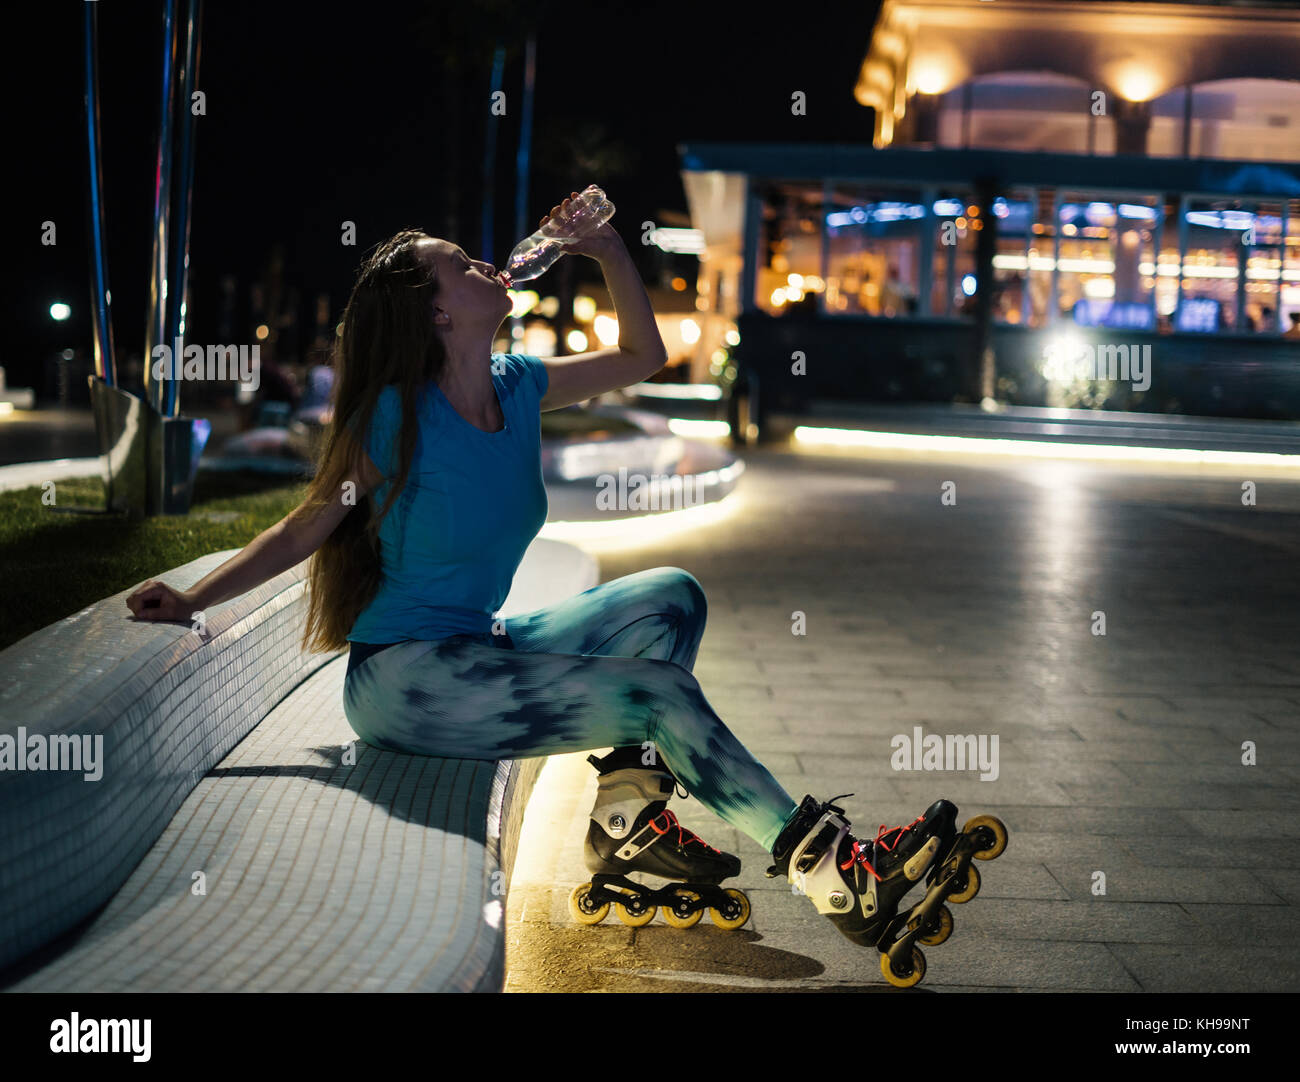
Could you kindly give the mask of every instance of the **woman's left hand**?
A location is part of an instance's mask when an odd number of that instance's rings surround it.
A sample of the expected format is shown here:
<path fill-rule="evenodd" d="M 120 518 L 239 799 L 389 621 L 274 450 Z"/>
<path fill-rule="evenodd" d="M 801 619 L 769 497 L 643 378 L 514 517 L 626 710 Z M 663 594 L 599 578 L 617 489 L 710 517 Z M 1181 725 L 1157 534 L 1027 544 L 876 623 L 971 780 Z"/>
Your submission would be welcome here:
<path fill-rule="evenodd" d="M 622 246 L 622 239 L 607 221 L 589 234 L 565 244 L 566 252 L 585 255 L 598 260 L 610 255 Z M 540 221 L 539 229 L 553 219 L 562 223 L 567 220 L 570 203 L 577 198 L 578 192 L 574 192 L 563 203 L 552 208 L 551 213 Z"/>

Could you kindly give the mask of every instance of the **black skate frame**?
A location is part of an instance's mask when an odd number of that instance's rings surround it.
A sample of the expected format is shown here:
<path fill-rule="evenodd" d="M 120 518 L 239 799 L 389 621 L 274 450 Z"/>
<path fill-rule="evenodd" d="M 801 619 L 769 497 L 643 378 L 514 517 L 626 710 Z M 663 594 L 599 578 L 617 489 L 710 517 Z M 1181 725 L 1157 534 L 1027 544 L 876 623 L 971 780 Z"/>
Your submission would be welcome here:
<path fill-rule="evenodd" d="M 718 910 L 725 919 L 734 920 L 742 910 L 742 903 L 716 884 L 682 881 L 669 882 L 657 889 L 635 882 L 626 876 L 617 874 L 596 873 L 591 876 L 591 889 L 581 904 L 584 911 L 593 913 L 606 903 L 620 903 L 632 917 L 640 916 L 652 906 L 668 909 L 681 919 L 685 919 L 695 912 L 711 908 Z M 687 897 L 679 891 L 689 891 L 699 896 L 695 898 Z"/>
<path fill-rule="evenodd" d="M 917 939 L 934 931 L 937 927 L 939 907 L 953 894 L 962 892 L 968 887 L 971 862 L 976 853 L 987 852 L 995 846 L 997 838 L 991 827 L 981 825 L 969 832 L 958 832 L 951 849 L 942 861 L 935 864 L 927 875 L 927 891 L 922 900 L 905 912 L 901 910 L 885 926 L 876 944 L 878 951 L 889 956 L 891 968 L 899 978 L 909 977 L 913 971 L 912 959 L 913 947 Z M 908 928 L 914 921 L 916 926 Z"/>

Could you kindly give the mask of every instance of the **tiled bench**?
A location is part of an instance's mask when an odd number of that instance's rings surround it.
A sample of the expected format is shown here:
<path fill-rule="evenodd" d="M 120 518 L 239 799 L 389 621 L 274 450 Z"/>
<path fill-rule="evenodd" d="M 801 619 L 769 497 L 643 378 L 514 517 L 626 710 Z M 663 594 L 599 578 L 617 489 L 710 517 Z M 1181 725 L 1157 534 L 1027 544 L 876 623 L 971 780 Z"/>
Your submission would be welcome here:
<path fill-rule="evenodd" d="M 504 970 L 504 899 L 525 804 L 545 759 L 489 762 L 409 756 L 377 750 L 358 741 L 343 717 L 341 692 L 347 653 L 305 654 L 299 645 L 305 602 L 304 563 L 209 613 L 206 641 L 180 624 L 133 621 L 121 592 L 0 652 L 0 733 L 103 735 L 102 778 L 90 782 L 74 771 L 0 770 L 0 977 L 0 986 L 16 991 L 501 990 Z M 570 545 L 537 538 L 527 552 L 502 613 L 509 616 L 582 591 L 599 581 L 595 560 Z M 206 556 L 160 577 L 177 587 L 188 587 L 238 550 Z"/>

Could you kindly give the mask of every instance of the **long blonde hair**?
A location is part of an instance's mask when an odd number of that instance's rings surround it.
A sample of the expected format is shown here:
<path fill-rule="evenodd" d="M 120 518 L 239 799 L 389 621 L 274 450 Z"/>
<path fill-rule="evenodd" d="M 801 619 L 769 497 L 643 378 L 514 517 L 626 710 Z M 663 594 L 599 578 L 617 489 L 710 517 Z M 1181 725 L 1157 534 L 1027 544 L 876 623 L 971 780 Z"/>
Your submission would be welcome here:
<path fill-rule="evenodd" d="M 342 318 L 342 330 L 334 349 L 333 419 L 327 430 L 304 504 L 312 509 L 343 498 L 343 482 L 360 466 L 364 443 L 351 434 L 368 432 L 380 393 L 389 383 L 397 386 L 403 407 L 397 440 L 398 472 L 382 508 L 376 511 L 370 494 L 361 497 L 311 558 L 308 576 L 308 607 L 302 643 L 305 651 L 323 652 L 347 648 L 347 637 L 361 611 L 371 602 L 380 584 L 382 555 L 378 527 L 407 482 L 418 434 L 416 404 L 420 388 L 441 376 L 446 360 L 445 348 L 433 325 L 432 308 L 438 289 L 432 262 L 421 258 L 416 243 L 430 238 L 419 230 L 403 230 L 378 246 L 363 263 Z"/>

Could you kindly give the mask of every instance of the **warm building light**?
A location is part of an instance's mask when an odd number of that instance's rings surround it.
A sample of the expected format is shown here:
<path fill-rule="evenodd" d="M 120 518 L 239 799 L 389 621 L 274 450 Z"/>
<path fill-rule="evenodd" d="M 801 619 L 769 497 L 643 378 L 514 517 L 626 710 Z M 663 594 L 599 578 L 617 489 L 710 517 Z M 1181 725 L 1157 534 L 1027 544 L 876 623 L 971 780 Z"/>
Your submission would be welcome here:
<path fill-rule="evenodd" d="M 255 336 L 260 340 L 264 340 L 268 338 L 269 334 L 269 327 L 265 324 L 259 324 L 255 331 Z"/>
<path fill-rule="evenodd" d="M 572 310 L 575 317 L 582 322 L 589 322 L 594 318 L 596 311 L 596 303 L 594 299 L 585 295 L 579 295 L 574 298 Z"/>
<path fill-rule="evenodd" d="M 701 331 L 699 324 L 693 319 L 687 318 L 680 321 L 680 333 L 683 343 L 687 345 L 694 345 L 699 339 Z"/>
<path fill-rule="evenodd" d="M 1279 467 L 1293 473 L 1300 464 L 1300 456 L 1273 452 L 1233 451 L 1106 444 L 1081 444 L 1028 439 L 949 436 L 797 426 L 792 433 L 796 446 L 855 447 L 870 450 L 916 454 L 959 454 L 1071 459 L 1086 461 L 1130 461 L 1198 466 L 1222 465 L 1232 467 Z"/>
<path fill-rule="evenodd" d="M 587 349 L 588 343 L 587 336 L 580 330 L 574 329 L 567 334 L 565 340 L 568 347 L 572 352 L 581 352 Z"/>
<path fill-rule="evenodd" d="M 536 291 L 528 290 L 510 290 L 508 294 L 512 302 L 512 309 L 511 316 L 516 318 L 525 315 L 538 305 L 540 297 Z"/>
<path fill-rule="evenodd" d="M 925 59 L 916 63 L 912 76 L 913 86 L 918 92 L 929 95 L 941 94 L 952 87 L 954 81 L 951 70 L 939 60 Z"/>
<path fill-rule="evenodd" d="M 606 315 L 599 315 L 594 319 L 593 330 L 601 344 L 606 347 L 612 347 L 618 343 L 619 326 L 616 318 Z"/>
<path fill-rule="evenodd" d="M 1148 101 L 1157 96 L 1161 87 L 1160 79 L 1157 74 L 1148 64 L 1137 61 L 1127 61 L 1115 68 L 1111 76 L 1112 81 L 1120 95 L 1127 100 L 1135 103 Z"/>

